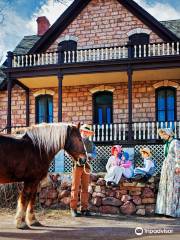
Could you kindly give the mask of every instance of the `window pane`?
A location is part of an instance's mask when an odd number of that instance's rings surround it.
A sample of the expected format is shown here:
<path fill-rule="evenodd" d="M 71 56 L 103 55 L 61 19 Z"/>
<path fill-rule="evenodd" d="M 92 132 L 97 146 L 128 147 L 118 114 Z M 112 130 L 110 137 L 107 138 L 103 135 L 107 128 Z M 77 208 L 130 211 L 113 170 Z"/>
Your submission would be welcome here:
<path fill-rule="evenodd" d="M 38 104 L 37 119 L 38 123 L 46 122 L 45 121 L 45 103 L 43 98 L 41 97 L 40 96 L 38 100 Z"/>
<path fill-rule="evenodd" d="M 106 109 L 107 119 L 107 123 L 110 124 L 111 122 L 111 109 L 109 107 Z"/>
<path fill-rule="evenodd" d="M 112 103 L 112 95 L 108 93 L 102 93 L 97 95 L 95 100 L 96 104 L 104 105 L 108 104 L 108 105 Z"/>
<path fill-rule="evenodd" d="M 102 108 L 98 108 L 98 124 L 100 124 L 100 126 L 103 122 L 103 113 Z"/>
<path fill-rule="evenodd" d="M 165 92 L 166 91 L 162 90 L 160 92 L 159 90 L 158 97 L 158 110 L 165 110 Z"/>
<path fill-rule="evenodd" d="M 47 121 L 48 123 L 52 123 L 53 121 L 53 106 L 52 97 L 48 97 L 48 110 L 47 119 L 48 117 Z"/>
<path fill-rule="evenodd" d="M 174 110 L 172 111 L 168 111 L 167 114 L 167 119 L 168 117 L 167 121 L 175 121 L 175 119 Z"/>
<path fill-rule="evenodd" d="M 165 111 L 158 111 L 158 121 L 165 121 Z"/>
<path fill-rule="evenodd" d="M 174 106 L 175 100 L 174 91 L 170 90 L 168 90 L 167 93 L 167 109 L 170 110 L 174 110 Z"/>
<path fill-rule="evenodd" d="M 53 102 L 52 97 L 47 95 L 45 95 L 37 97 L 37 106 L 36 115 L 37 113 L 36 119 L 37 123 L 48 122 L 48 123 L 53 122 Z"/>

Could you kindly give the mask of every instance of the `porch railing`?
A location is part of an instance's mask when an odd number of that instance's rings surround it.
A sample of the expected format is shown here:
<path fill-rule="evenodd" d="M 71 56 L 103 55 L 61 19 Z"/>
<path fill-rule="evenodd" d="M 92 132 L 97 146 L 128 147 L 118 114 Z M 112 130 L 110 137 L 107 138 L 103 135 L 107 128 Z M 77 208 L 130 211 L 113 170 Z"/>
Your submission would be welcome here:
<path fill-rule="evenodd" d="M 176 138 L 180 139 L 180 121 L 176 121 L 174 122 L 136 122 L 132 123 L 132 141 L 136 142 L 141 141 L 149 141 L 149 143 L 152 139 L 153 141 L 161 139 L 160 138 L 158 132 L 159 128 L 166 128 L 168 127 L 173 129 L 175 134 L 175 138 Z M 92 139 L 95 142 L 127 142 L 128 144 L 129 124 L 127 123 L 115 123 L 111 124 L 106 124 L 98 125 L 94 124 L 92 127 L 95 133 Z M 10 128 L 12 134 L 16 132 L 21 128 L 25 128 L 27 126 L 15 126 Z M 7 127 L 3 129 L 0 129 L 0 133 L 7 134 L 9 128 Z"/>
<path fill-rule="evenodd" d="M 158 129 L 163 128 L 169 127 L 173 129 L 175 134 L 175 138 L 180 138 L 180 121 L 176 121 L 178 122 L 144 122 L 132 123 L 132 141 L 137 141 L 141 140 L 142 141 L 159 140 L 160 138 L 158 134 Z M 95 142 L 112 142 L 117 141 L 124 142 L 128 142 L 128 138 L 129 124 L 127 123 L 115 123 L 110 125 L 106 124 L 98 125 L 93 125 L 93 129 L 95 133 L 92 139 Z"/>
<path fill-rule="evenodd" d="M 179 42 L 174 42 L 170 43 L 158 43 L 142 45 L 130 45 L 111 47 L 104 48 L 82 49 L 74 51 L 63 51 L 63 50 L 56 52 L 40 53 L 36 54 L 16 55 L 10 54 L 10 61 L 11 61 L 10 65 L 15 68 L 20 67 L 29 67 L 46 65 L 59 64 L 81 63 L 98 61 L 117 60 L 121 60 L 131 58 L 145 58 L 163 56 L 169 56 L 180 55 L 180 46 Z"/>

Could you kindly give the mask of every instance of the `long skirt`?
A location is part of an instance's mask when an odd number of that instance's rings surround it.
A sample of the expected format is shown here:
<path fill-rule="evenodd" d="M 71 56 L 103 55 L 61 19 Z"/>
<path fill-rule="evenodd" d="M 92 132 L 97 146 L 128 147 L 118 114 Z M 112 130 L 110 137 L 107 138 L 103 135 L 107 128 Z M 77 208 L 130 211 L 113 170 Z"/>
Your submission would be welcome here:
<path fill-rule="evenodd" d="M 164 161 L 161 173 L 161 174 L 158 193 L 156 205 L 156 213 L 170 216 L 175 217 L 180 217 L 180 175 L 175 174 L 174 164 L 173 163 L 173 159 L 167 159 L 167 157 Z"/>

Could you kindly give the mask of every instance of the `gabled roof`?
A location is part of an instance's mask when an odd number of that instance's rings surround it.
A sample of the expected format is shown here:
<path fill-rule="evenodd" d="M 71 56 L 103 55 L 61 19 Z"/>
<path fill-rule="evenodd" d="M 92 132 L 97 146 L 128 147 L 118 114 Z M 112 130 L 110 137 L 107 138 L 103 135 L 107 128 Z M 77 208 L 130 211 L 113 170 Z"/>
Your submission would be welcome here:
<path fill-rule="evenodd" d="M 91 0 L 74 0 L 74 1 L 67 9 L 57 20 L 49 29 L 36 43 L 31 49 L 28 53 L 33 53 L 38 52 L 45 51 L 58 37 L 67 27 L 80 13 L 87 5 Z M 146 25 L 154 32 L 165 41 L 179 41 L 179 38 L 172 32 L 157 20 L 145 10 L 132 0 L 116 0 L 121 4 Z"/>

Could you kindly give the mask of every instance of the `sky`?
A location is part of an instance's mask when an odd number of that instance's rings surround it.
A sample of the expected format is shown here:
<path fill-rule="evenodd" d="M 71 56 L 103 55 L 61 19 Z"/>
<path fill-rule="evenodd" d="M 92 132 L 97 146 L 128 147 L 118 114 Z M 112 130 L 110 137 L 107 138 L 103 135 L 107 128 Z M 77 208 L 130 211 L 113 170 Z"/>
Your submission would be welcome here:
<path fill-rule="evenodd" d="M 36 20 L 38 16 L 46 16 L 49 20 L 52 25 L 56 20 L 73 0 L 67 0 L 65 5 L 61 4 L 56 0 L 0 0 L 0 12 L 3 8 L 4 18 L 3 24 L 0 24 L 0 57 L 5 58 L 7 51 L 12 51 L 15 47 L 25 35 L 32 35 L 36 34 L 37 30 L 37 25 Z M 159 20 L 180 19 L 180 0 L 135 0 L 138 4 L 144 8 L 151 14 Z M 1 21 L 1 14 L 0 16 L 0 23 Z"/>

